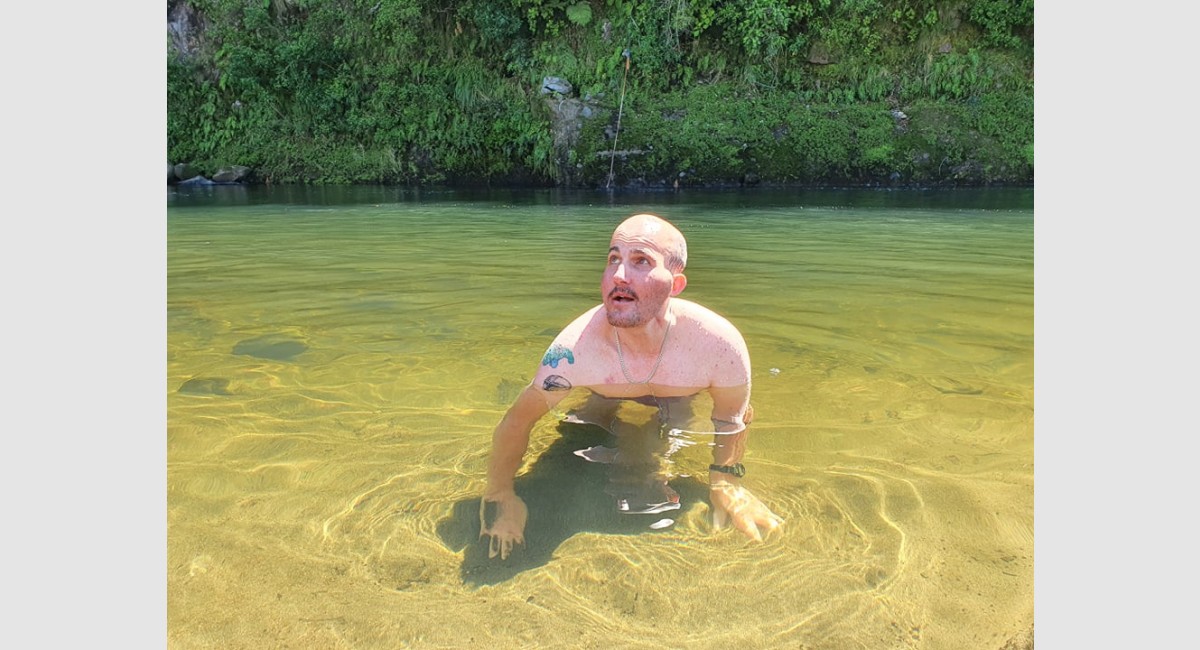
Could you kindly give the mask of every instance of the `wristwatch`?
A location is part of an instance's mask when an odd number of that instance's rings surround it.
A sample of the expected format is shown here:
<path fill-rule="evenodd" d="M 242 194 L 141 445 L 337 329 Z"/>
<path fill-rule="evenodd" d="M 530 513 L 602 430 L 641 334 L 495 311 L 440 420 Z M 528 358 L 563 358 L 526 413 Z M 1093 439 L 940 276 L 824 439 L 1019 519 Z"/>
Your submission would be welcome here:
<path fill-rule="evenodd" d="M 709 470 L 725 473 L 739 478 L 744 476 L 746 472 L 744 465 L 740 463 L 732 465 L 725 465 L 709 464 Z"/>

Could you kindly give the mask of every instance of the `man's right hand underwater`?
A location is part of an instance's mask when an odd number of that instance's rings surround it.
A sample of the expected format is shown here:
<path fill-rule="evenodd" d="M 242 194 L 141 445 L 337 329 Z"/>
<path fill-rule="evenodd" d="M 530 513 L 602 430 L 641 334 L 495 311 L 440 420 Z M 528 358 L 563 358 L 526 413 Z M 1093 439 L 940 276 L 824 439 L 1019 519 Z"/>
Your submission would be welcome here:
<path fill-rule="evenodd" d="M 480 536 L 489 536 L 489 558 L 495 558 L 498 554 L 502 560 L 506 559 L 515 545 L 524 543 L 523 533 L 527 519 L 527 506 L 513 491 L 499 496 L 486 496 L 481 500 L 480 511 Z"/>

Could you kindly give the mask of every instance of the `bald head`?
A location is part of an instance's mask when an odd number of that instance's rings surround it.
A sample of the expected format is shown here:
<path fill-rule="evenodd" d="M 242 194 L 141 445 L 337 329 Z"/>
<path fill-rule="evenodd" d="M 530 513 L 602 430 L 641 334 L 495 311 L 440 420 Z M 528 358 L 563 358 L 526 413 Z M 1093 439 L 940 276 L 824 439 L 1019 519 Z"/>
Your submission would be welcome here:
<path fill-rule="evenodd" d="M 663 254 L 666 267 L 673 273 L 682 273 L 687 263 L 687 247 L 685 238 L 675 226 L 658 216 L 650 214 L 636 214 L 623 221 L 614 232 L 613 239 L 620 235 L 626 238 L 642 240 L 652 245 Z"/>

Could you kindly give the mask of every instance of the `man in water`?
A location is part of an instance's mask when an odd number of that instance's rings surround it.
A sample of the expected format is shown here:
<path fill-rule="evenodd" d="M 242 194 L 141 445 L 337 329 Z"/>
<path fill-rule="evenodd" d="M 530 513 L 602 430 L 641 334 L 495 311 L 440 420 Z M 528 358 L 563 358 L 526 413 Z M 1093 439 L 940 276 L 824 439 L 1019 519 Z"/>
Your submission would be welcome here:
<path fill-rule="evenodd" d="M 516 399 L 494 431 L 487 487 L 481 503 L 481 535 L 489 536 L 489 556 L 507 558 L 516 543 L 521 545 L 528 512 L 514 490 L 514 479 L 526 451 L 533 425 L 577 386 L 609 398 L 678 398 L 708 391 L 713 401 L 711 419 L 715 430 L 712 464 L 709 468 L 710 499 L 717 528 L 729 521 L 748 537 L 759 541 L 784 522 L 739 483 L 746 470 L 740 463 L 745 447 L 746 425 L 751 419 L 749 354 L 742 335 L 727 319 L 696 303 L 678 298 L 688 282 L 683 272 L 687 259 L 686 240 L 677 228 L 655 215 L 637 214 L 622 222 L 613 233 L 601 285 L 603 302 L 575 319 L 558 335 L 545 354 L 533 380 Z M 494 517 L 490 523 L 482 515 L 494 503 Z"/>

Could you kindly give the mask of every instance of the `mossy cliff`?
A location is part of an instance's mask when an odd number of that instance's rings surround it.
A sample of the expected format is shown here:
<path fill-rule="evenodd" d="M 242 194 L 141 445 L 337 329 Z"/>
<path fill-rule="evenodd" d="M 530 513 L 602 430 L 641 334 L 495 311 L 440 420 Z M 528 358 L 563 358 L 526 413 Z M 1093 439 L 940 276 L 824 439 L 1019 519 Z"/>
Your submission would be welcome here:
<path fill-rule="evenodd" d="M 168 0 L 168 162 L 187 163 L 201 175 L 241 164 L 255 182 L 538 185 L 571 187 L 778 184 L 861 186 L 1030 185 L 1033 178 L 1033 0 L 744 0 L 591 0 Z"/>

